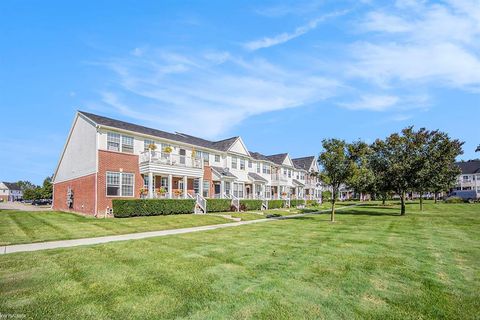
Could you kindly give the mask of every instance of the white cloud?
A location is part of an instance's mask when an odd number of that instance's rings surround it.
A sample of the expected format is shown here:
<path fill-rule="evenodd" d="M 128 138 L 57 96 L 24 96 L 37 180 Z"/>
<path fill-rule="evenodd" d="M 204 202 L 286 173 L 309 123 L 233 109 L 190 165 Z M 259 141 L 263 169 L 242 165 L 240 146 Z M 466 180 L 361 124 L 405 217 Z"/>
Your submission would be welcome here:
<path fill-rule="evenodd" d="M 347 11 L 334 12 L 309 21 L 308 23 L 302 26 L 298 27 L 292 32 L 286 32 L 270 37 L 263 37 L 263 38 L 245 43 L 244 46 L 247 50 L 254 51 L 259 49 L 271 47 L 277 45 L 284 43 L 301 36 L 307 33 L 312 30 L 316 29 L 319 23 L 329 18 L 335 17 L 341 15 L 347 14 Z"/>
<path fill-rule="evenodd" d="M 365 20 L 360 24 L 360 29 L 366 31 L 365 40 L 356 42 L 351 48 L 355 62 L 349 68 L 350 75 L 367 79 L 377 85 L 386 87 L 397 84 L 414 86 L 419 83 L 444 86 L 477 91 L 480 87 L 480 6 L 478 1 L 459 0 L 441 4 L 429 4 L 423 1 L 398 1 L 395 7 L 389 8 L 389 12 L 376 10 L 367 14 Z M 372 31 L 378 34 L 374 37 L 370 37 Z"/>
<path fill-rule="evenodd" d="M 346 103 L 339 103 L 338 105 L 351 110 L 360 110 L 381 111 L 385 111 L 393 107 L 398 103 L 399 99 L 397 96 L 387 95 L 365 95 L 361 96 L 359 101 L 352 102 Z"/>
<path fill-rule="evenodd" d="M 291 70 L 277 66 L 262 59 L 246 60 L 235 57 L 225 52 L 201 54 L 195 56 L 156 52 L 150 55 L 146 53 L 141 57 L 118 59 L 106 64 L 118 77 L 120 86 L 107 89 L 102 92 L 102 100 L 103 104 L 126 116 L 147 124 L 171 130 L 188 132 L 207 137 L 218 137 L 248 117 L 277 110 L 299 107 L 320 101 L 331 97 L 341 85 L 339 81 L 320 76 L 304 71 Z M 178 64 L 186 67 L 178 72 L 165 72 Z"/>

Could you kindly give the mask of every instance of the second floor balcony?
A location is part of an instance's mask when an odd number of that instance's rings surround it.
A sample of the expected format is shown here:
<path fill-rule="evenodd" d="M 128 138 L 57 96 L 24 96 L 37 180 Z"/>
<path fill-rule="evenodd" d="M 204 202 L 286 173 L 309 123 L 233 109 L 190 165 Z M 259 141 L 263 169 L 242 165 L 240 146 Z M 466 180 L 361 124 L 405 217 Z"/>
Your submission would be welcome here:
<path fill-rule="evenodd" d="M 140 154 L 139 160 L 141 169 L 146 169 L 140 171 L 149 171 L 167 173 L 177 174 L 194 172 L 198 174 L 198 173 L 202 172 L 203 175 L 203 159 L 194 158 L 183 155 L 162 152 L 152 151 L 145 151 Z"/>

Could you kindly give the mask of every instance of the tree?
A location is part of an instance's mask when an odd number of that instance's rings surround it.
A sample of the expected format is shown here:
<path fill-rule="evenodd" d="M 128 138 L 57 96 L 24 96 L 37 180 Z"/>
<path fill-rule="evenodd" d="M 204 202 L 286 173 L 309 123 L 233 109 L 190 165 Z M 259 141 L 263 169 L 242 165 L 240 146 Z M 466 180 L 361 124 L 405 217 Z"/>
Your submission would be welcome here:
<path fill-rule="evenodd" d="M 383 141 L 378 140 L 370 146 L 372 153 L 370 154 L 369 165 L 374 177 L 371 187 L 371 193 L 375 195 L 380 194 L 382 200 L 382 204 L 385 205 L 385 202 L 389 193 L 391 193 L 394 189 L 391 183 L 391 179 L 388 175 L 388 160 L 385 155 L 382 149 L 383 145 Z"/>
<path fill-rule="evenodd" d="M 372 150 L 369 145 L 362 141 L 358 141 L 348 145 L 348 149 L 349 155 L 352 161 L 351 175 L 347 183 L 347 185 L 355 190 L 355 192 L 360 193 L 360 200 L 363 200 L 362 195 L 366 193 L 371 192 L 374 188 L 375 177 L 370 164 Z"/>
<path fill-rule="evenodd" d="M 53 193 L 52 177 L 48 177 L 44 179 L 41 192 L 43 200 L 44 199 L 52 199 Z"/>
<path fill-rule="evenodd" d="M 16 183 L 18 184 L 22 191 L 24 191 L 28 189 L 35 189 L 37 186 L 31 182 L 26 180 L 24 181 L 21 180 Z"/>
<path fill-rule="evenodd" d="M 381 159 L 385 176 L 389 179 L 389 187 L 400 195 L 401 205 L 400 215 L 405 215 L 405 204 L 406 192 L 415 188 L 415 180 L 417 176 L 418 155 L 419 141 L 417 141 L 418 137 L 412 126 L 402 130 L 400 134 L 396 133 L 392 134 L 383 141 L 379 139 L 374 143 L 374 151 L 379 154 L 375 156 Z"/>
<path fill-rule="evenodd" d="M 331 222 L 335 222 L 335 205 L 338 195 L 340 186 L 348 182 L 352 175 L 352 160 L 349 153 L 348 145 L 344 140 L 332 139 L 326 139 L 322 141 L 323 150 L 320 154 L 318 161 L 321 170 L 320 175 L 322 182 L 331 187 L 332 195 L 331 204 L 332 202 L 331 217 Z"/>
<path fill-rule="evenodd" d="M 475 152 L 480 152 L 480 145 L 476 148 Z"/>

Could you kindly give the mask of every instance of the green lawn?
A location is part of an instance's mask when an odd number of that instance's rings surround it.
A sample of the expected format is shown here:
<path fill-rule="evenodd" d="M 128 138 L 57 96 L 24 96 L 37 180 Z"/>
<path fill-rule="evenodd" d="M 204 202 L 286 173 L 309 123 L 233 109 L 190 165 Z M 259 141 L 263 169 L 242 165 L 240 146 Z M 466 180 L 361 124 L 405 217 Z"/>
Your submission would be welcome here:
<path fill-rule="evenodd" d="M 178 215 L 143 217 L 139 217 L 123 219 L 100 219 L 62 212 L 28 212 L 4 210 L 0 210 L 0 245 L 24 243 L 54 240 L 82 238 L 149 231 L 173 229 L 232 222 L 233 221 L 220 217 L 201 215 Z"/>
<path fill-rule="evenodd" d="M 416 205 L 407 205 L 407 216 L 398 216 L 398 206 L 384 207 L 358 207 L 337 212 L 337 223 L 331 224 L 326 214 L 188 234 L 98 245 L 0 256 L 0 314 L 24 314 L 27 318 L 108 319 L 150 319 L 173 318 L 208 319 L 319 319 L 478 319 L 480 305 L 480 204 L 449 205 L 428 203 L 424 212 L 418 213 Z"/>

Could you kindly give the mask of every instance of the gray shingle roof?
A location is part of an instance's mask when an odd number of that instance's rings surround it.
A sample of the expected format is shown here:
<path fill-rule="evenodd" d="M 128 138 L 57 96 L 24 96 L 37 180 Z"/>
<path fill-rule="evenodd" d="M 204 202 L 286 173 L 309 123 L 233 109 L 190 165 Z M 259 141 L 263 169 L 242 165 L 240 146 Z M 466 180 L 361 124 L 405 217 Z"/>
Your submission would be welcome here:
<path fill-rule="evenodd" d="M 259 175 L 255 173 L 248 173 L 248 177 L 253 181 L 261 181 L 265 183 L 268 182 L 268 181 Z"/>
<path fill-rule="evenodd" d="M 237 179 L 237 177 L 230 172 L 229 171 L 225 171 L 224 168 L 213 166 L 211 166 L 212 170 L 213 170 L 219 175 L 222 177 L 232 178 L 233 179 Z"/>
<path fill-rule="evenodd" d="M 468 160 L 470 161 L 461 162 L 457 162 L 456 165 L 459 166 L 462 172 L 462 174 L 469 174 L 480 173 L 480 160 Z"/>
<path fill-rule="evenodd" d="M 268 157 L 262 154 L 257 152 L 249 151 L 249 152 L 252 157 L 253 158 L 257 160 L 270 161 L 271 161 Z"/>
<path fill-rule="evenodd" d="M 305 186 L 305 184 L 296 179 L 292 179 L 293 184 L 299 186 Z"/>
<path fill-rule="evenodd" d="M 182 133 L 171 133 L 163 131 L 118 120 L 82 111 L 78 111 L 83 115 L 97 124 L 130 131 L 153 136 L 174 141 L 181 142 L 197 146 L 220 151 L 227 151 L 230 147 L 237 139 L 239 137 L 233 137 L 218 141 L 211 141 L 197 137 Z"/>
<path fill-rule="evenodd" d="M 21 190 L 21 188 L 17 183 L 3 182 L 4 185 L 10 190 Z"/>
<path fill-rule="evenodd" d="M 284 161 L 288 154 L 286 153 L 280 153 L 282 154 L 278 154 L 266 156 L 269 160 L 276 164 L 282 165 L 283 161 Z"/>
<path fill-rule="evenodd" d="M 292 159 L 293 165 L 294 163 L 295 168 L 300 169 L 307 170 L 307 171 L 309 170 L 311 165 L 314 160 L 315 157 L 313 156 L 309 156 L 305 157 Z"/>

